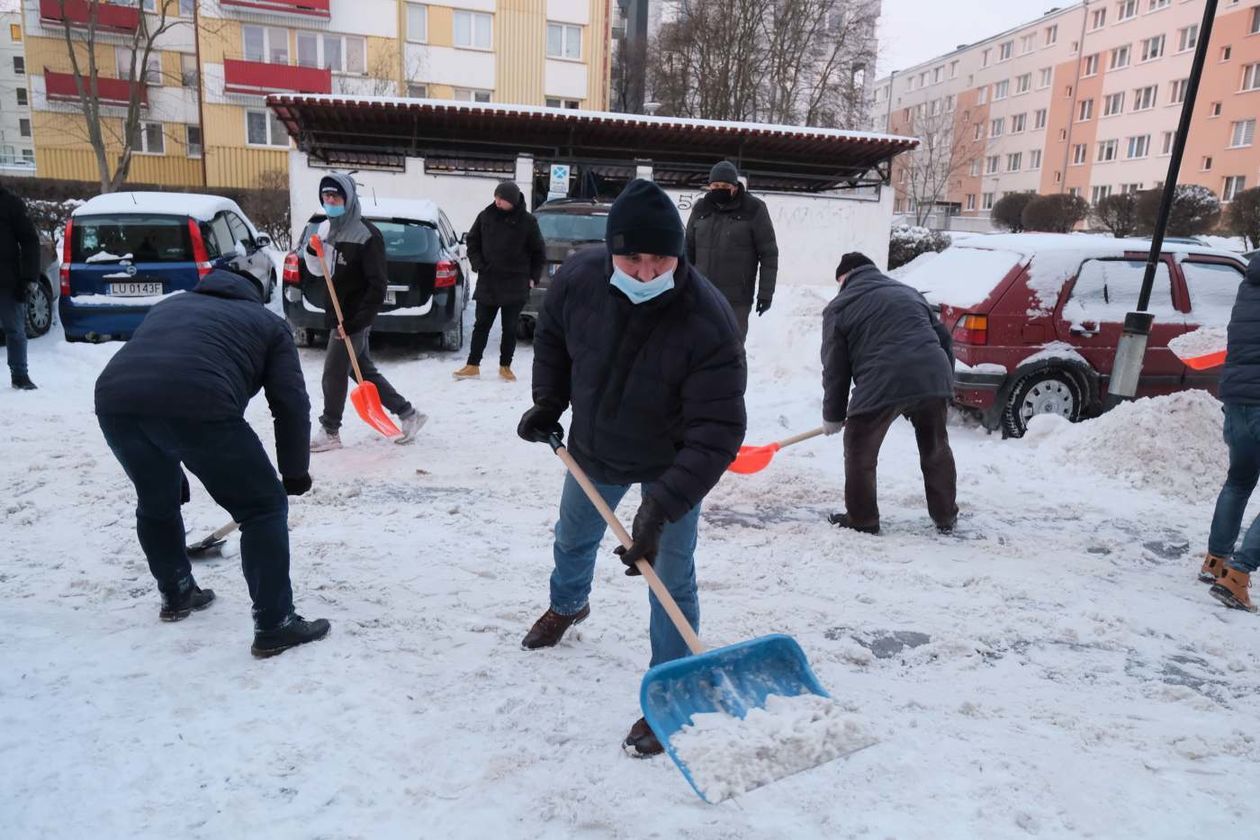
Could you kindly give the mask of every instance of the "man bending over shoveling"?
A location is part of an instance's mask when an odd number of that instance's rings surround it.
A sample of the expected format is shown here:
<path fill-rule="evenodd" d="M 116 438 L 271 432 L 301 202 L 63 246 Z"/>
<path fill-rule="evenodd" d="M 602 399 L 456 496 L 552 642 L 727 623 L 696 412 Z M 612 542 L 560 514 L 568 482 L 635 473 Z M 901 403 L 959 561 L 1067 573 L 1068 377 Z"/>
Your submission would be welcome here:
<path fill-rule="evenodd" d="M 641 484 L 642 499 L 632 525 L 632 548 L 616 550 L 632 576 L 637 559 L 651 562 L 693 628 L 699 629 L 699 611 L 693 562 L 701 502 L 735 457 L 747 429 L 744 396 L 747 374 L 740 332 L 731 307 L 713 285 L 686 262 L 683 224 L 671 199 L 653 182 L 635 179 L 621 194 L 607 215 L 606 246 L 586 249 L 569 259 L 556 274 L 544 303 L 534 341 L 533 406 L 521 419 L 517 433 L 528 442 L 543 442 L 563 432 L 559 419 L 567 407 L 572 409 L 569 451 L 613 509 L 633 484 Z M 571 474 L 564 482 L 555 534 L 549 608 L 522 641 L 527 650 L 554 646 L 570 626 L 586 619 L 597 551 L 607 526 Z M 689 650 L 654 595 L 650 597 L 651 666 L 686 656 Z M 659 754 L 663 748 L 643 718 L 637 720 L 623 744 L 635 757 Z"/>

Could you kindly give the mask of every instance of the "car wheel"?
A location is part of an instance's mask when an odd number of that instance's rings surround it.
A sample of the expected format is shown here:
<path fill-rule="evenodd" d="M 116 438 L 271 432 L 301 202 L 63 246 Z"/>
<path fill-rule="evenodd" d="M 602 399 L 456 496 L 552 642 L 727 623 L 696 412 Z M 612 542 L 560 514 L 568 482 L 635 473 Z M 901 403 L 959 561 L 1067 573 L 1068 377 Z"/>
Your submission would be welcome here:
<path fill-rule="evenodd" d="M 1081 417 L 1084 402 L 1080 385 L 1074 377 L 1062 370 L 1048 370 L 1029 375 L 1021 380 L 1013 390 L 1002 415 L 1002 430 L 1005 437 L 1021 438 L 1024 434 L 1032 417 L 1043 414 L 1053 414 L 1064 417 L 1072 422 L 1077 422 Z"/>
<path fill-rule="evenodd" d="M 517 334 L 519 339 L 529 341 L 533 339 L 536 329 L 536 322 L 535 318 L 527 316 L 523 316 L 518 320 L 517 327 Z"/>
<path fill-rule="evenodd" d="M 441 350 L 449 352 L 459 351 L 463 345 L 464 334 L 462 312 L 455 325 L 443 331 L 441 335 Z"/>
<path fill-rule="evenodd" d="M 50 330 L 53 320 L 53 306 L 51 290 L 43 281 L 36 281 L 29 284 L 28 288 L 26 312 L 26 333 L 28 338 L 35 338 L 45 335 Z"/>

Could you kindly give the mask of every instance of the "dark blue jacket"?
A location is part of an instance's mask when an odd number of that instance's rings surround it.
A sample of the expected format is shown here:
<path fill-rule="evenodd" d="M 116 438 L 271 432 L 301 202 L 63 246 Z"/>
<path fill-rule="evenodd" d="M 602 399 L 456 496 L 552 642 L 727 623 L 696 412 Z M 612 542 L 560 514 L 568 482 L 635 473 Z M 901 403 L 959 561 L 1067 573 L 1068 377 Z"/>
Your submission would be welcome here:
<path fill-rule="evenodd" d="M 1260 257 L 1254 257 L 1249 264 L 1244 281 L 1240 284 L 1228 327 L 1227 356 L 1219 387 L 1219 397 L 1224 402 L 1246 404 L 1260 404 Z"/>
<path fill-rule="evenodd" d="M 675 273 L 675 288 L 645 303 L 635 305 L 609 282 L 612 261 L 605 247 L 592 247 L 573 255 L 557 272 L 546 295 L 534 341 L 533 394 L 535 403 L 573 409 L 568 444 L 573 456 L 595 481 L 612 484 L 651 483 L 650 494 L 672 522 L 682 517 L 713 488 L 737 453 L 746 431 L 745 392 L 747 373 L 742 343 L 731 307 L 711 283 L 682 260 Z"/>
<path fill-rule="evenodd" d="M 95 384 L 96 414 L 185 418 L 209 420 L 242 418 L 249 400 L 263 388 L 274 419 L 277 465 L 282 476 L 298 476 L 309 472 L 310 405 L 295 343 L 286 322 L 262 306 L 259 294 L 248 280 L 228 271 L 213 271 L 201 280 L 192 292 L 176 295 L 152 307 L 128 343 L 109 362 Z"/>

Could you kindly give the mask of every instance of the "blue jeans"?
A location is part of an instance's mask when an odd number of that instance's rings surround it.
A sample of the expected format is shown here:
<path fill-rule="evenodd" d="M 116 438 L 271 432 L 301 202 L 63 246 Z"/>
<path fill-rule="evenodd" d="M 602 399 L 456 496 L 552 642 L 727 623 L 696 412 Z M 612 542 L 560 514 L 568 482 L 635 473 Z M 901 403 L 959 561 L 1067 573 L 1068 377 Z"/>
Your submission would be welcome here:
<path fill-rule="evenodd" d="M 1253 521 L 1244 538 L 1241 548 L 1235 549 L 1245 509 L 1260 476 L 1260 405 L 1225 403 L 1224 439 L 1229 449 L 1229 467 L 1226 480 L 1218 498 L 1211 526 L 1208 545 L 1210 553 L 1228 559 L 1227 565 L 1238 571 L 1250 573 L 1260 567 L 1260 517 Z"/>
<path fill-rule="evenodd" d="M 126 416 L 98 416 L 98 421 L 108 444 L 135 486 L 137 497 L 137 536 L 161 593 L 173 596 L 187 590 L 193 583 L 190 563 L 186 553 L 184 526 L 180 510 L 183 477 L 181 462 L 199 479 L 216 502 L 240 524 L 242 567 L 252 601 L 255 625 L 260 631 L 275 628 L 293 611 L 289 573 L 288 506 L 286 493 L 257 436 L 243 419 L 204 421 L 187 419 Z"/>
<path fill-rule="evenodd" d="M 14 299 L 11 292 L 0 291 L 0 324 L 3 328 L 7 352 L 8 365 L 13 376 L 24 376 L 28 374 L 27 361 L 27 347 L 25 303 Z"/>
<path fill-rule="evenodd" d="M 606 531 L 606 524 L 574 478 L 567 474 L 562 494 L 559 517 L 555 527 L 554 568 L 550 583 L 551 608 L 557 613 L 572 615 L 588 603 L 599 545 Z M 654 568 L 693 628 L 699 631 L 699 611 L 694 562 L 700 509 L 698 505 L 676 522 L 667 524 L 664 530 Z M 651 666 L 687 656 L 690 651 L 654 595 L 649 592 L 650 616 Z M 628 485 L 595 484 L 609 506 L 614 509 L 629 489 Z"/>

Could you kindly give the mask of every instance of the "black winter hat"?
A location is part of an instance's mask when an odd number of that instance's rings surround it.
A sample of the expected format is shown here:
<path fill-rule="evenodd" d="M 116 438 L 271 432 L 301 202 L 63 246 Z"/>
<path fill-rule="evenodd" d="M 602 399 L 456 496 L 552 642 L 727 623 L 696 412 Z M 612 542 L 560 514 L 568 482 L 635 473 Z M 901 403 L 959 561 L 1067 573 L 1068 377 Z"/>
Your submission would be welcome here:
<path fill-rule="evenodd" d="M 858 268 L 865 266 L 871 266 L 875 265 L 873 261 L 865 255 L 860 252 L 851 252 L 844 254 L 836 270 L 835 278 L 838 280 L 842 276 Z"/>
<path fill-rule="evenodd" d="M 606 240 L 611 253 L 620 255 L 637 253 L 681 257 L 685 254 L 685 231 L 678 211 L 672 200 L 655 182 L 643 179 L 636 179 L 628 184 L 612 205 L 607 218 Z"/>
<path fill-rule="evenodd" d="M 497 185 L 494 192 L 494 196 L 508 201 L 515 206 L 520 204 L 522 194 L 520 189 L 513 181 L 503 181 Z"/>
<path fill-rule="evenodd" d="M 343 200 L 348 200 L 343 188 L 335 179 L 325 175 L 320 181 L 319 192 L 321 195 L 327 191 L 333 191 L 339 194 Z"/>
<path fill-rule="evenodd" d="M 739 173 L 735 165 L 729 161 L 723 160 L 712 167 L 709 176 L 709 183 L 721 182 L 739 185 Z"/>

